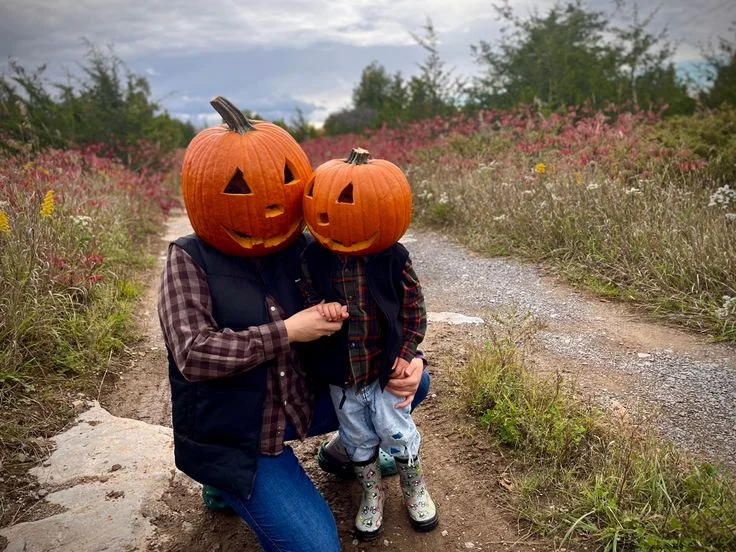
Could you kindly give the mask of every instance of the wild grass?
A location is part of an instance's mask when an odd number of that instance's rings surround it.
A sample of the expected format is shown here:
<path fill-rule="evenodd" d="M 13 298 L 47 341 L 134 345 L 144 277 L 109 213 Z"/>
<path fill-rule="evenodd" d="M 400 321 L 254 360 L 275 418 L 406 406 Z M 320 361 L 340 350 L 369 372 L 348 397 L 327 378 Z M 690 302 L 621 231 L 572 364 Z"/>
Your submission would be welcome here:
<path fill-rule="evenodd" d="M 622 129 L 602 124 L 596 135 L 571 127 L 569 136 L 562 138 L 565 128 L 544 132 L 537 129 L 510 132 L 500 129 L 467 137 L 455 136 L 446 145 L 425 150 L 423 162 L 413 165 L 410 172 L 415 201 L 415 223 L 449 232 L 474 250 L 493 255 L 510 255 L 554 265 L 560 275 L 597 293 L 643 307 L 655 316 L 708 334 L 719 340 L 736 340 L 736 188 L 713 175 L 702 161 L 683 161 L 685 153 L 659 146 L 653 127 L 639 122 Z"/>
<path fill-rule="evenodd" d="M 507 474 L 510 480 L 509 507 L 538 533 L 553 537 L 560 549 L 574 541 L 587 543 L 606 552 L 631 550 L 684 551 L 694 550 L 719 551 L 736 549 L 736 486 L 731 478 L 710 464 L 697 461 L 656 436 L 653 431 L 630 416 L 612 415 L 582 398 L 575 388 L 557 376 L 545 377 L 525 369 L 524 346 L 534 329 L 529 319 L 513 318 L 488 327 L 486 339 L 473 348 L 467 361 L 454 374 L 463 406 L 514 459 L 513 469 Z"/>
<path fill-rule="evenodd" d="M 96 386 L 96 381 L 123 348 L 137 338 L 131 320 L 132 307 L 143 287 L 137 279 L 142 270 L 153 266 L 146 247 L 147 236 L 158 229 L 165 211 L 171 206 L 177 189 L 167 172 L 135 173 L 110 159 L 100 158 L 90 152 L 49 150 L 35 156 L 3 156 L 0 160 L 0 329 L 0 449 L 0 463 L 7 467 L 24 459 L 28 462 L 43 452 L 37 441 L 65 422 L 77 392 Z"/>

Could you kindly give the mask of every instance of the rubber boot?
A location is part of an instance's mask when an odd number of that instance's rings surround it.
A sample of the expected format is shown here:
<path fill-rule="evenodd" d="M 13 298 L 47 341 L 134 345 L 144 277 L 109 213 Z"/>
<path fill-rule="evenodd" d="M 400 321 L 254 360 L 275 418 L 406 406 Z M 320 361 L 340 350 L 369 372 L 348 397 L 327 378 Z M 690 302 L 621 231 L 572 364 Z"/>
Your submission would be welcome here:
<path fill-rule="evenodd" d="M 412 461 L 398 458 L 396 459 L 399 472 L 400 482 L 405 505 L 413 528 L 417 531 L 423 532 L 430 531 L 438 525 L 439 519 L 435 505 L 427 489 L 419 457 L 417 457 Z"/>
<path fill-rule="evenodd" d="M 364 541 L 375 539 L 382 530 L 382 521 L 385 497 L 377 453 L 372 460 L 364 462 L 353 463 L 353 469 L 356 477 L 362 488 L 362 494 L 358 512 L 355 519 L 355 533 L 357 538 Z"/>
<path fill-rule="evenodd" d="M 317 456 L 318 464 L 323 471 L 333 474 L 343 479 L 351 479 L 355 477 L 355 474 L 338 432 L 335 432 L 331 438 L 320 445 Z M 393 457 L 381 449 L 379 452 L 379 462 L 381 470 L 381 475 L 384 477 L 395 475 L 398 471 Z"/>
<path fill-rule="evenodd" d="M 212 486 L 204 485 L 202 488 L 202 496 L 204 504 L 209 510 L 220 512 L 232 512 L 232 509 L 226 501 L 222 497 L 218 489 Z"/>

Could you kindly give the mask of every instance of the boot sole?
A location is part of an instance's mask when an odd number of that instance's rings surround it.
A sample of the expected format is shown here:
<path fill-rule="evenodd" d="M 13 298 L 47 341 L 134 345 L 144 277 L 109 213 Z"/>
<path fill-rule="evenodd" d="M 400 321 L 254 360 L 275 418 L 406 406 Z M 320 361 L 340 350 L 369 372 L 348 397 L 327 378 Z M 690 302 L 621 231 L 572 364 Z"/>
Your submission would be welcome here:
<path fill-rule="evenodd" d="M 380 536 L 383 532 L 383 525 L 378 530 L 370 532 L 361 531 L 354 527 L 354 534 L 355 538 L 356 538 L 362 542 L 368 542 L 374 540 Z"/>
<path fill-rule="evenodd" d="M 439 518 L 437 513 L 435 516 L 429 520 L 423 521 L 417 521 L 410 517 L 410 522 L 415 531 L 420 532 L 427 532 L 431 531 L 437 527 L 439 523 Z"/>

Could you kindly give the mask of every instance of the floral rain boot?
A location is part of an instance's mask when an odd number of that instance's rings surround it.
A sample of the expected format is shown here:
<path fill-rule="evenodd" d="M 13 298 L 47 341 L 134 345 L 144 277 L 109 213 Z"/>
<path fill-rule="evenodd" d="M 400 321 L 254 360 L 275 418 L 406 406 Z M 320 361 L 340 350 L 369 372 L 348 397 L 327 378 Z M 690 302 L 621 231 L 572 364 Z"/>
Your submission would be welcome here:
<path fill-rule="evenodd" d="M 419 458 L 419 456 L 411 462 L 407 459 L 396 459 L 399 472 L 401 488 L 404 500 L 412 526 L 416 531 L 425 532 L 430 531 L 438 525 L 439 519 L 435 506 L 427 489 Z"/>
<path fill-rule="evenodd" d="M 362 488 L 362 496 L 358 512 L 355 519 L 355 532 L 358 539 L 366 541 L 376 538 L 382 530 L 382 523 L 385 495 L 381 479 L 381 473 L 377 454 L 373 459 L 363 462 L 353 463 L 353 467 L 356 477 Z"/>

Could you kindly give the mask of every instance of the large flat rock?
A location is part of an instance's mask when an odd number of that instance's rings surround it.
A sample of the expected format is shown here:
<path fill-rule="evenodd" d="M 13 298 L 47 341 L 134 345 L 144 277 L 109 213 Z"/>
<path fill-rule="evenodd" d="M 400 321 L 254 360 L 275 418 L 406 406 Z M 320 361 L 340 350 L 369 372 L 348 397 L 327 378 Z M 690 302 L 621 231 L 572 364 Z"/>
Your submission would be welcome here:
<path fill-rule="evenodd" d="M 0 530 L 0 534 L 9 541 L 5 552 L 69 552 L 130 551 L 145 550 L 155 528 L 150 521 L 155 509 L 165 507 L 161 498 L 174 480 L 180 480 L 197 492 L 198 487 L 174 467 L 172 429 L 133 420 L 112 416 L 95 402 L 89 410 L 80 415 L 75 426 L 52 439 L 57 448 L 48 460 L 30 472 L 38 478 L 41 489 L 49 491 L 44 500 L 64 511 L 40 520 L 22 523 Z"/>

